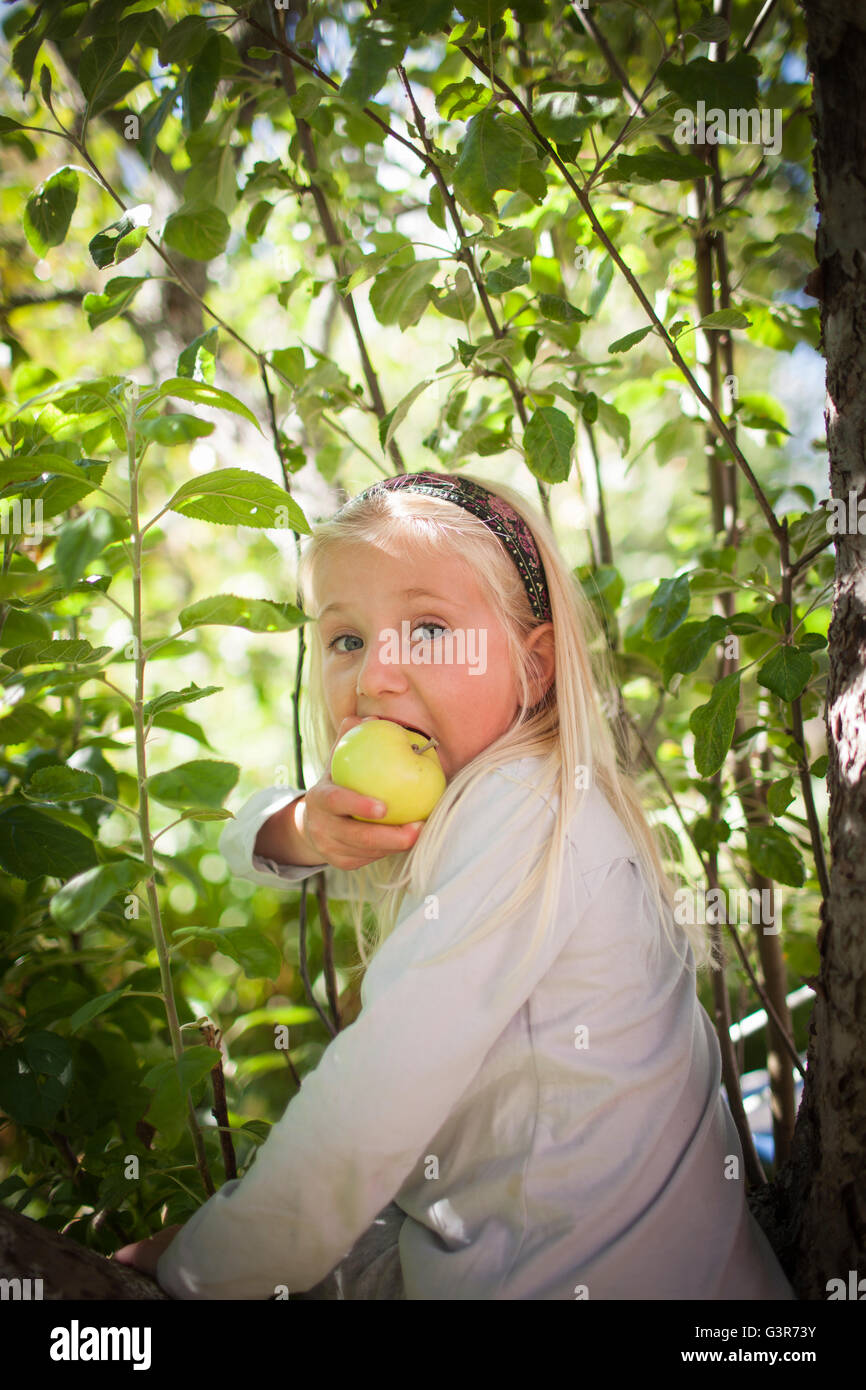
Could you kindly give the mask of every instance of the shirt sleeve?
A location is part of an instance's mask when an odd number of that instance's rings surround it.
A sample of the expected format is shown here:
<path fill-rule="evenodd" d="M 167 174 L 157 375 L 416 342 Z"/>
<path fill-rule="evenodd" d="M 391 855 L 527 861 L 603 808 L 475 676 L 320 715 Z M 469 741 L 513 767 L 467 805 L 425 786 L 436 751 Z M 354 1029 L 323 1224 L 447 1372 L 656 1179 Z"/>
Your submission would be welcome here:
<path fill-rule="evenodd" d="M 555 819 L 551 807 L 531 785 L 511 779 L 502 767 L 482 777 L 454 807 L 427 893 L 402 905 L 399 922 L 372 959 L 365 978 L 365 1004 L 357 1020 L 335 1037 L 260 1149 L 244 1178 L 227 1183 L 194 1214 L 158 1261 L 157 1279 L 164 1290 L 181 1299 L 266 1299 L 281 1285 L 291 1292 L 307 1290 L 329 1273 L 399 1190 L 474 1077 L 495 1041 L 550 967 L 587 908 L 589 897 L 581 876 L 560 897 L 558 911 L 530 965 L 503 982 L 525 954 L 538 914 L 540 893 L 533 894 L 523 909 L 497 921 L 496 914 L 523 884 L 549 840 Z M 468 944 L 466 939 L 491 918 L 495 927 Z M 447 961 L 434 959 L 451 947 L 457 948 Z"/>
<path fill-rule="evenodd" d="M 273 888 L 278 880 L 291 883 L 310 876 L 328 867 L 324 862 L 318 865 L 289 865 L 255 854 L 254 849 L 258 832 L 267 820 L 303 794 L 303 788 L 267 787 L 250 797 L 233 819 L 227 823 L 220 837 L 219 848 L 233 875 Z"/>

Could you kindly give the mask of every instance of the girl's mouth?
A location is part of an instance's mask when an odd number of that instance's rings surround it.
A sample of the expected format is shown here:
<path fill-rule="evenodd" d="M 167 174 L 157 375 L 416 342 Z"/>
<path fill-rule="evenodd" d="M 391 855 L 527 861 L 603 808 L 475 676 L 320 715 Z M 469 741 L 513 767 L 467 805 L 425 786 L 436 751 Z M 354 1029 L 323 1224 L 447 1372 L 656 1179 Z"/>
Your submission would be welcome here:
<path fill-rule="evenodd" d="M 415 726 L 411 726 L 407 722 L 396 719 L 390 719 L 390 722 L 398 724 L 409 731 L 418 735 L 422 739 L 435 745 L 438 742 L 428 732 Z M 389 716 L 377 716 L 378 718 L 389 719 Z"/>

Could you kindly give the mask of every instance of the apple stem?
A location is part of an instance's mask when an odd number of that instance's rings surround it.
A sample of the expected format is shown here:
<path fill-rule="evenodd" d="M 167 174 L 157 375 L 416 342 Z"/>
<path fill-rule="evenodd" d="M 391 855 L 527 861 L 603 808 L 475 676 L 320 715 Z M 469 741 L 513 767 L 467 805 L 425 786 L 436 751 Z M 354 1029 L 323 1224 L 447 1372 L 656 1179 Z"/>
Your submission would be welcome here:
<path fill-rule="evenodd" d="M 420 754 L 432 747 L 438 747 L 438 741 L 431 737 L 423 745 L 411 744 L 413 750 Z"/>

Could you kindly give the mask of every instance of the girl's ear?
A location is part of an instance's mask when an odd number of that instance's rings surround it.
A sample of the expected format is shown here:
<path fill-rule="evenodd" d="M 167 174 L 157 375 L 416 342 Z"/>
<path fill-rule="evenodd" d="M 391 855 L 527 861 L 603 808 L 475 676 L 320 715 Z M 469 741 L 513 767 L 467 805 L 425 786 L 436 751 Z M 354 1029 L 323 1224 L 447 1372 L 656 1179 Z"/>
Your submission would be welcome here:
<path fill-rule="evenodd" d="M 540 684 L 533 693 L 533 700 L 535 704 L 542 700 L 555 676 L 555 653 L 554 630 L 552 622 L 547 622 L 536 627 L 528 635 L 525 641 L 526 652 L 535 652 L 535 658 L 541 670 Z"/>

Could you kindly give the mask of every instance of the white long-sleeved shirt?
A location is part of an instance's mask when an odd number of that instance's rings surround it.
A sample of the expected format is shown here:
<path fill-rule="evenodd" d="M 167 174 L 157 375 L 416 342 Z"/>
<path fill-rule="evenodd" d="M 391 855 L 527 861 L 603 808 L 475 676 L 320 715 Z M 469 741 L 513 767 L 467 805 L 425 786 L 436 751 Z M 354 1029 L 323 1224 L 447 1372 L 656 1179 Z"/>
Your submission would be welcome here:
<path fill-rule="evenodd" d="M 720 1087 L 721 1059 L 715 1032 L 695 993 L 694 977 L 666 945 L 652 963 L 647 946 L 663 930 L 650 901 L 634 845 L 599 788 L 591 788 L 568 829 L 558 910 L 536 959 L 503 996 L 502 980 L 525 949 L 538 912 L 538 901 L 450 960 L 425 967 L 424 962 L 465 938 L 523 882 L 553 827 L 555 806 L 533 785 L 541 760 L 526 757 L 487 774 L 454 806 L 435 879 L 421 899 L 405 896 L 395 929 L 374 956 L 363 979 L 360 1017 L 333 1039 L 240 1180 L 229 1181 L 194 1214 L 158 1261 L 160 1286 L 177 1298 L 266 1299 L 281 1285 L 296 1293 L 309 1289 L 333 1268 L 392 1199 L 406 1214 L 398 1247 L 407 1299 L 793 1299 L 793 1291 L 745 1200 L 742 1147 Z M 258 883 L 295 882 L 327 866 L 285 866 L 253 854 L 263 821 L 301 794 L 297 788 L 269 788 L 253 796 L 223 833 L 220 847 L 234 873 Z M 327 868 L 330 892 L 342 897 L 351 875 Z"/>

